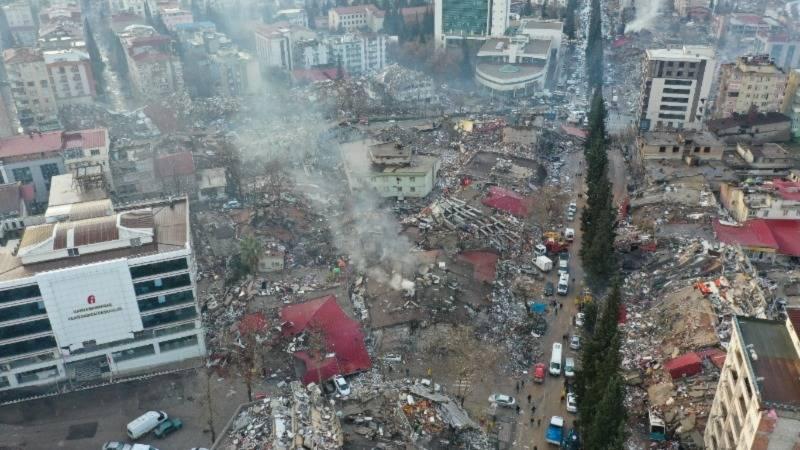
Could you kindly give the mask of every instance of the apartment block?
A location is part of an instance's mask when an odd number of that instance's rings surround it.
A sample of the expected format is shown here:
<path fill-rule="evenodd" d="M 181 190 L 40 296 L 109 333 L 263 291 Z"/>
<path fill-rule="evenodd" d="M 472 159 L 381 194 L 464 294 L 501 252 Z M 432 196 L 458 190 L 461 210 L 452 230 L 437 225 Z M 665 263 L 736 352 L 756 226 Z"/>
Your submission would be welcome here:
<path fill-rule="evenodd" d="M 7 76 L 20 125 L 26 130 L 47 131 L 60 128 L 56 100 L 44 58 L 41 51 L 33 48 L 22 47 L 4 50 L 4 59 Z"/>
<path fill-rule="evenodd" d="M 374 33 L 349 33 L 344 35 L 335 35 L 326 37 L 323 41 L 329 52 L 327 60 L 338 65 L 340 61 L 344 70 L 349 74 L 360 74 L 379 71 L 386 67 L 386 35 Z"/>
<path fill-rule="evenodd" d="M 109 0 L 109 8 L 113 16 L 114 15 L 128 13 L 136 15 L 144 19 L 145 15 L 145 5 L 148 0 Z"/>
<path fill-rule="evenodd" d="M 783 31 L 781 32 L 761 32 L 757 34 L 754 43 L 753 53 L 769 55 L 769 58 L 774 61 L 776 66 L 786 72 L 796 68 L 800 67 L 800 41 L 795 33 Z"/>
<path fill-rule="evenodd" d="M 705 448 L 710 450 L 791 449 L 800 447 L 800 381 L 800 340 L 788 319 L 775 321 L 739 316 L 735 316 L 732 321 L 732 335 L 706 426 L 704 437 Z"/>
<path fill-rule="evenodd" d="M 96 84 L 92 70 L 90 57 L 88 53 L 73 49 L 68 50 L 56 50 L 44 51 L 43 55 L 56 100 L 58 105 L 82 103 L 91 103 L 96 96 Z"/>
<path fill-rule="evenodd" d="M 20 182 L 24 185 L 32 185 L 36 202 L 43 203 L 47 201 L 53 177 L 67 172 L 79 166 L 97 166 L 107 173 L 109 164 L 109 141 L 107 129 L 98 128 L 71 132 L 54 131 L 19 135 L 0 140 L 0 183 Z"/>
<path fill-rule="evenodd" d="M 708 113 L 709 96 L 714 73 L 715 59 L 713 48 L 705 46 L 685 46 L 678 48 L 647 50 L 645 60 L 639 112 L 639 126 L 641 131 L 673 129 L 699 129 Z"/>
<path fill-rule="evenodd" d="M 10 33 L 14 40 L 14 45 L 24 47 L 32 47 L 36 45 L 37 39 L 37 26 L 30 2 L 27 0 L 18 0 L 2 6 L 8 25 Z M 11 43 L 3 43 L 7 47 L 11 46 Z"/>
<path fill-rule="evenodd" d="M 76 2 L 59 2 L 41 10 L 39 14 L 38 47 L 43 50 L 67 50 L 71 49 L 80 50 L 85 50 L 86 45 L 83 19 L 80 7 Z"/>
<path fill-rule="evenodd" d="M 748 184 L 736 186 L 721 182 L 720 189 L 720 202 L 736 221 L 743 222 L 751 218 L 772 219 L 783 219 L 800 220 L 800 183 L 788 180 L 776 179 L 759 185 Z"/>
<path fill-rule="evenodd" d="M 742 114 L 749 112 L 752 108 L 764 112 L 776 112 L 782 109 L 783 98 L 787 80 L 787 75 L 772 61 L 768 55 L 738 57 L 736 62 L 722 65 L 720 71 L 718 92 L 715 109 L 715 117 L 719 118 L 730 116 L 735 113 Z"/>
<path fill-rule="evenodd" d="M 656 131 L 642 133 L 637 138 L 637 146 L 641 160 L 663 160 L 667 159 L 682 160 L 689 158 L 697 160 L 721 160 L 725 149 L 725 143 L 708 131 L 693 131 L 687 130 L 679 132 Z"/>
<path fill-rule="evenodd" d="M 328 26 L 331 31 L 351 31 L 366 28 L 373 32 L 377 32 L 382 30 L 385 13 L 373 5 L 370 4 L 366 5 L 357 5 L 335 8 L 331 8 L 328 12 Z"/>
<path fill-rule="evenodd" d="M 130 25 L 117 35 L 124 49 L 129 73 L 129 79 L 135 94 L 143 98 L 155 98 L 170 94 L 182 89 L 182 67 L 177 55 L 173 54 L 171 39 L 167 36 L 161 35 L 153 27 L 142 25 Z"/>

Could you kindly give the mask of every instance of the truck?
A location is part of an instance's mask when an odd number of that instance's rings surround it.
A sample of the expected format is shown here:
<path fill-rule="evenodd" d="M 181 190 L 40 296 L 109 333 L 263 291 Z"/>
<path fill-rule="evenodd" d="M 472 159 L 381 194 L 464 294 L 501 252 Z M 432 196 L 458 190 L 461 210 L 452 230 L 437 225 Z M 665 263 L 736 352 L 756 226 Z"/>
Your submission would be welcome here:
<path fill-rule="evenodd" d="M 553 261 L 549 258 L 545 256 L 538 256 L 534 261 L 534 265 L 543 272 L 549 272 L 553 267 Z"/>
<path fill-rule="evenodd" d="M 562 444 L 563 434 L 564 419 L 560 416 L 552 416 L 548 427 L 545 433 L 545 439 L 547 443 L 559 446 Z"/>

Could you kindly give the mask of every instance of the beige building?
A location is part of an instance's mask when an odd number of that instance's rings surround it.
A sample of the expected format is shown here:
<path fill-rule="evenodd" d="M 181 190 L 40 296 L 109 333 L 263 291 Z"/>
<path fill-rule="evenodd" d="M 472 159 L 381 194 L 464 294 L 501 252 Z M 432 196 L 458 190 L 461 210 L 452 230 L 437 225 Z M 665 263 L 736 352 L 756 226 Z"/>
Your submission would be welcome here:
<path fill-rule="evenodd" d="M 720 189 L 720 203 L 731 215 L 737 222 L 744 222 L 751 218 L 800 220 L 800 183 L 787 180 L 776 180 L 761 185 L 749 186 L 736 186 L 721 182 Z"/>
<path fill-rule="evenodd" d="M 373 5 L 355 5 L 346 7 L 332 8 L 328 11 L 328 25 L 330 30 L 351 30 L 367 28 L 371 31 L 376 32 L 382 30 L 385 13 Z"/>
<path fill-rule="evenodd" d="M 118 36 L 125 51 L 125 55 L 129 72 L 129 77 L 134 93 L 138 96 L 144 98 L 158 98 L 175 92 L 182 89 L 182 67 L 178 58 L 173 52 L 171 39 L 167 36 L 161 35 L 153 27 L 142 25 L 129 25 Z"/>
<path fill-rule="evenodd" d="M 692 158 L 700 160 L 721 160 L 726 145 L 711 133 L 706 131 L 698 132 L 688 130 L 681 132 L 655 131 L 643 133 L 637 137 L 637 146 L 639 150 L 639 155 L 642 160 L 650 160 L 655 159 L 660 160 L 669 159 L 680 160 L 686 158 Z"/>
<path fill-rule="evenodd" d="M 20 124 L 24 129 L 45 131 L 60 128 L 57 115 L 56 99 L 52 87 L 44 58 L 39 50 L 24 47 L 4 50 L 4 60 L 9 84 Z"/>
<path fill-rule="evenodd" d="M 91 103 L 96 96 L 96 85 L 91 66 L 89 54 L 83 51 L 75 50 L 53 50 L 43 52 L 44 59 L 58 105 L 76 103 Z"/>
<path fill-rule="evenodd" d="M 783 106 L 784 92 L 787 81 L 787 75 L 766 55 L 739 57 L 736 62 L 722 65 L 720 70 L 718 95 L 716 101 L 715 114 L 717 118 L 730 116 L 734 113 L 744 114 L 754 108 L 762 112 L 771 112 L 780 111 Z"/>
<path fill-rule="evenodd" d="M 751 169 L 769 169 L 775 171 L 784 170 L 788 171 L 797 164 L 797 160 L 792 153 L 782 146 L 774 143 L 768 143 L 761 145 L 752 145 L 743 143 L 739 143 L 736 148 L 736 152 L 746 163 Z"/>
<path fill-rule="evenodd" d="M 732 322 L 732 336 L 704 434 L 705 448 L 709 450 L 795 449 L 800 446 L 800 369 L 800 342 L 790 322 L 768 320 L 735 316 Z"/>

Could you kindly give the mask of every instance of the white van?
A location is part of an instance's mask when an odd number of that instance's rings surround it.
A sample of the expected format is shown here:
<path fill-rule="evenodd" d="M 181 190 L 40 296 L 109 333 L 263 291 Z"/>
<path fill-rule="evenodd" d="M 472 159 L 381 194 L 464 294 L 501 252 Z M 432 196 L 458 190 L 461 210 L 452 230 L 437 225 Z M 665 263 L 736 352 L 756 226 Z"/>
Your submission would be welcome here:
<path fill-rule="evenodd" d="M 558 294 L 563 296 L 567 295 L 569 287 L 569 273 L 562 273 L 559 278 L 557 289 Z"/>
<path fill-rule="evenodd" d="M 127 426 L 127 433 L 130 439 L 137 439 L 153 430 L 156 427 L 163 422 L 168 419 L 168 415 L 162 411 L 149 411 L 132 421 Z"/>
<path fill-rule="evenodd" d="M 549 367 L 549 371 L 552 376 L 559 376 L 561 373 L 562 349 L 561 343 L 554 343 L 552 347 L 552 352 L 551 359 Z"/>

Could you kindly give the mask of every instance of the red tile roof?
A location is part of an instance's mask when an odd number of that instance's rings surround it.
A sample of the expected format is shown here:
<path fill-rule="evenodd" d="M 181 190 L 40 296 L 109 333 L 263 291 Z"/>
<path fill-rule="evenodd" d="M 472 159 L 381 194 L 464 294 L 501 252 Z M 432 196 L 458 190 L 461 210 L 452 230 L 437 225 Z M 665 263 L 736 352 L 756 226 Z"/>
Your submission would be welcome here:
<path fill-rule="evenodd" d="M 561 125 L 561 130 L 565 133 L 570 136 L 575 137 L 582 139 L 586 139 L 589 133 L 585 130 L 580 128 L 564 125 Z"/>
<path fill-rule="evenodd" d="M 792 325 L 797 336 L 800 340 L 800 307 L 786 307 L 786 313 L 790 322 Z"/>
<path fill-rule="evenodd" d="M 52 152 L 74 147 L 89 148 L 102 147 L 106 145 L 106 130 L 100 128 L 70 132 L 55 131 L 14 136 L 0 140 L 0 158 L 29 155 L 31 154 Z"/>
<path fill-rule="evenodd" d="M 473 275 L 476 280 L 484 282 L 493 282 L 496 277 L 496 264 L 499 256 L 496 252 L 490 251 L 466 251 L 459 254 L 457 259 L 471 263 L 474 269 Z"/>
<path fill-rule="evenodd" d="M 779 253 L 792 256 L 800 256 L 800 220 L 780 220 L 752 219 L 741 225 L 722 224 L 718 220 L 713 222 L 713 227 L 718 239 L 722 242 L 729 244 L 738 244 L 744 247 L 749 247 L 773 249 Z"/>
<path fill-rule="evenodd" d="M 358 322 L 348 317 L 338 304 L 335 296 L 329 295 L 302 303 L 288 306 L 281 311 L 283 334 L 293 336 L 308 331 L 321 334 L 324 348 L 313 351 L 295 351 L 294 356 L 304 362 L 305 370 L 301 377 L 305 384 L 327 380 L 338 374 L 347 375 L 367 370 L 371 367 L 371 361 L 364 342 L 364 336 Z"/>
<path fill-rule="evenodd" d="M 531 199 L 520 195 L 512 191 L 496 186 L 492 186 L 489 190 L 489 194 L 486 198 L 482 200 L 483 204 L 492 208 L 508 212 L 519 217 L 526 217 L 530 214 Z"/>
<path fill-rule="evenodd" d="M 257 312 L 255 313 L 247 314 L 238 322 L 237 327 L 240 333 L 244 335 L 249 334 L 258 333 L 266 330 L 268 323 L 265 316 L 262 312 Z"/>
<path fill-rule="evenodd" d="M 185 176 L 190 175 L 195 173 L 195 168 L 192 152 L 179 152 L 177 153 L 162 155 L 158 156 L 155 162 L 156 173 L 161 177 Z"/>
<path fill-rule="evenodd" d="M 337 76 L 338 70 L 337 68 L 313 68 L 309 69 L 296 69 L 291 73 L 296 82 L 314 82 L 331 80 L 335 80 Z M 344 78 L 349 78 L 343 71 Z"/>

